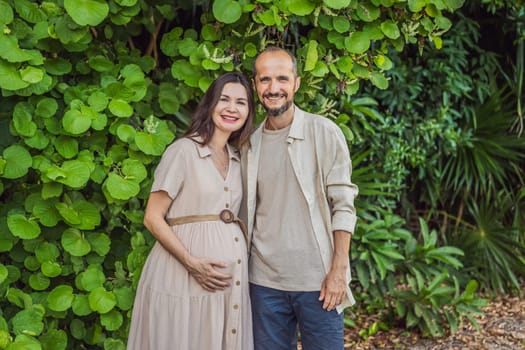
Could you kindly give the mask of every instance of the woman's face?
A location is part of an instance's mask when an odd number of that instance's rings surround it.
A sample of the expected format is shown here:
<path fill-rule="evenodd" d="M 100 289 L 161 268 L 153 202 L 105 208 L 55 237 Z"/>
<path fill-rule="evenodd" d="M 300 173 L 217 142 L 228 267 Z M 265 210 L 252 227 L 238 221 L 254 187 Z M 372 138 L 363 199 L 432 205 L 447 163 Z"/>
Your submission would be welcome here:
<path fill-rule="evenodd" d="M 249 114 L 249 106 L 247 92 L 243 85 L 239 83 L 227 83 L 224 86 L 217 103 L 212 112 L 212 119 L 215 125 L 217 131 L 219 131 L 230 134 L 242 128 Z"/>

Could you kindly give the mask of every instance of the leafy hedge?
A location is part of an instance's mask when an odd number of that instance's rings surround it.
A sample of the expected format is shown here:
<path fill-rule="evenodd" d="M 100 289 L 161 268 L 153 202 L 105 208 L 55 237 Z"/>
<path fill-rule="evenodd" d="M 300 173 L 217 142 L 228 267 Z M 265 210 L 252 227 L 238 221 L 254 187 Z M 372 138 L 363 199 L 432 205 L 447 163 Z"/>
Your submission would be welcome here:
<path fill-rule="evenodd" d="M 303 84 L 296 101 L 304 107 L 336 119 L 351 143 L 359 130 L 348 127 L 356 123 L 366 131 L 366 118 L 354 120 L 348 103 L 363 81 L 385 90 L 389 85 L 384 73 L 393 66 L 388 54 L 390 49 L 403 50 L 406 44 L 442 46 L 440 36 L 452 26 L 445 14 L 462 6 L 462 0 L 326 0 L 246 1 L 224 0 L 210 1 L 84 0 L 0 0 L 0 154 L 0 294 L 0 349 L 124 349 L 135 287 L 145 258 L 153 241 L 142 225 L 143 206 L 151 184 L 152 170 L 165 148 L 187 124 L 195 102 L 218 74 L 237 69 L 250 74 L 254 58 L 259 50 L 269 44 L 282 45 L 296 52 L 303 75 Z"/>

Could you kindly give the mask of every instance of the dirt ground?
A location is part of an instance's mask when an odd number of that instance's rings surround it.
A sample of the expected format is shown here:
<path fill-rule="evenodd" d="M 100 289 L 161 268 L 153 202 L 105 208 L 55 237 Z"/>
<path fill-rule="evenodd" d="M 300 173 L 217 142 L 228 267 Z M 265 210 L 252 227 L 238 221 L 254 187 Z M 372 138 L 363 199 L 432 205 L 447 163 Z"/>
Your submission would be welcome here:
<path fill-rule="evenodd" d="M 484 314 L 476 318 L 481 329 L 479 333 L 466 319 L 456 333 L 440 339 L 424 339 L 416 332 L 409 332 L 405 329 L 392 329 L 388 331 L 380 331 L 375 335 L 363 340 L 358 334 L 359 330 L 372 324 L 376 320 L 372 317 L 360 317 L 356 328 L 350 328 L 345 330 L 345 349 L 363 350 L 390 349 L 433 350 L 504 350 L 525 349 L 525 286 L 523 287 L 521 298 L 516 296 L 502 296 L 489 300 L 489 304 L 484 310 Z"/>

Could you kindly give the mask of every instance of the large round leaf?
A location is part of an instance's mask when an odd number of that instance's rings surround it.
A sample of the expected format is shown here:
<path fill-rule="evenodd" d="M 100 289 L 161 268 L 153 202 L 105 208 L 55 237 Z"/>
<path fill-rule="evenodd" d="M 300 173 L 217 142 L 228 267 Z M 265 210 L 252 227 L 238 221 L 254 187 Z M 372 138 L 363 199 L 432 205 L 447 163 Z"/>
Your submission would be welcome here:
<path fill-rule="evenodd" d="M 381 23 L 381 31 L 389 38 L 394 40 L 396 39 L 400 36 L 400 32 L 396 22 L 395 22 L 391 20 L 387 20 Z"/>
<path fill-rule="evenodd" d="M 50 292 L 47 298 L 48 307 L 54 311 L 64 311 L 70 308 L 74 298 L 73 292 L 73 288 L 68 285 L 59 285 Z"/>
<path fill-rule="evenodd" d="M 62 164 L 61 169 L 64 173 L 64 178 L 60 178 L 55 180 L 75 189 L 82 188 L 86 184 L 89 179 L 91 171 L 90 170 L 89 165 L 82 161 L 76 160 L 72 160 L 70 161 L 66 161 Z"/>
<path fill-rule="evenodd" d="M 370 39 L 367 33 L 361 32 L 353 32 L 349 37 L 345 38 L 345 47 L 350 53 L 361 54 L 365 52 L 369 49 L 370 45 Z"/>
<path fill-rule="evenodd" d="M 124 287 L 120 288 L 115 288 L 112 292 L 116 295 L 117 301 L 117 305 L 120 309 L 125 311 L 130 310 L 133 304 L 134 300 L 134 294 L 131 288 L 127 287 Z"/>
<path fill-rule="evenodd" d="M 128 143 L 130 143 L 134 141 L 135 136 L 136 132 L 135 128 L 130 125 L 125 124 L 121 124 L 117 129 L 117 135 L 121 141 Z"/>
<path fill-rule="evenodd" d="M 32 118 L 33 110 L 32 106 L 28 103 L 24 102 L 19 102 L 15 107 L 13 113 L 13 125 L 17 133 L 22 136 L 29 137 L 33 136 L 37 129 L 37 125 L 33 122 Z"/>
<path fill-rule="evenodd" d="M 0 59 L 0 88 L 8 90 L 16 90 L 24 88 L 30 85 L 29 83 L 21 79 L 21 77 L 16 65 L 5 61 Z"/>
<path fill-rule="evenodd" d="M 106 1 L 102 0 L 64 0 L 64 6 L 69 14 L 77 24 L 84 26 L 88 25 L 95 26 L 101 23 L 107 16 L 109 11 L 109 7 Z"/>
<path fill-rule="evenodd" d="M 39 200 L 35 205 L 32 212 L 34 216 L 40 220 L 40 224 L 47 227 L 54 227 L 60 220 L 60 216 L 55 206 L 55 200 Z"/>
<path fill-rule="evenodd" d="M 43 349 L 56 350 L 65 350 L 67 346 L 67 334 L 64 330 L 60 329 L 51 329 L 46 331 L 47 332 L 40 337 L 39 336 L 39 340 L 43 346 Z"/>
<path fill-rule="evenodd" d="M 357 14 L 360 19 L 365 22 L 371 22 L 375 20 L 379 17 L 380 13 L 380 12 L 379 8 L 370 3 L 360 3 L 357 7 Z"/>
<path fill-rule="evenodd" d="M 29 278 L 29 284 L 31 288 L 37 291 L 42 291 L 48 288 L 51 282 L 49 278 L 44 275 L 44 274 L 40 272 L 38 273 L 32 274 Z"/>
<path fill-rule="evenodd" d="M 292 0 L 288 1 L 288 8 L 291 13 L 295 15 L 302 16 L 306 16 L 312 13 L 316 7 L 316 6 L 312 1 L 308 0 Z"/>
<path fill-rule="evenodd" d="M 127 102 L 123 100 L 119 99 L 112 99 L 108 107 L 111 113 L 116 116 L 121 118 L 125 118 L 129 117 L 133 115 L 133 107 Z"/>
<path fill-rule="evenodd" d="M 82 134 L 90 128 L 92 120 L 90 116 L 81 112 L 80 110 L 70 109 L 64 115 L 62 120 L 62 124 L 65 130 L 70 133 L 75 135 Z"/>
<path fill-rule="evenodd" d="M 81 316 L 85 316 L 90 314 L 92 311 L 89 305 L 88 296 L 83 294 L 76 294 L 72 304 L 72 309 L 75 315 Z"/>
<path fill-rule="evenodd" d="M 7 350 L 42 350 L 41 344 L 38 340 L 31 336 L 23 334 L 18 334 L 15 339 L 6 349 Z"/>
<path fill-rule="evenodd" d="M 34 307 L 20 311 L 11 319 L 14 334 L 24 334 L 34 336 L 40 335 L 43 330 L 44 326 L 42 319 L 43 318 L 43 314 L 41 310 L 35 306 Z"/>
<path fill-rule="evenodd" d="M 56 100 L 52 98 L 47 97 L 43 97 L 36 105 L 35 112 L 35 114 L 43 118 L 50 118 L 55 115 L 58 109 L 58 104 Z"/>
<path fill-rule="evenodd" d="M 24 215 L 20 214 L 10 214 L 7 218 L 8 227 L 12 234 L 17 237 L 24 239 L 33 239 L 39 236 L 41 232 L 40 226 L 34 221 L 27 219 Z"/>
<path fill-rule="evenodd" d="M 103 272 L 98 267 L 90 266 L 87 270 L 80 273 L 78 277 L 78 280 L 81 285 L 82 289 L 87 291 L 91 291 L 98 287 L 102 287 L 104 282 L 105 282 L 106 278 Z"/>
<path fill-rule="evenodd" d="M 351 0 L 323 0 L 323 3 L 329 7 L 335 9 L 341 9 L 349 6 L 351 2 Z"/>
<path fill-rule="evenodd" d="M 47 242 L 42 242 L 36 247 L 35 251 L 35 255 L 39 262 L 42 263 L 46 261 L 53 261 L 59 257 L 60 256 L 60 252 L 56 244 L 51 243 Z"/>
<path fill-rule="evenodd" d="M 223 23 L 230 24 L 235 22 L 241 18 L 242 12 L 242 7 L 238 1 L 230 0 L 214 0 L 212 10 L 213 14 L 217 20 Z"/>
<path fill-rule="evenodd" d="M 103 233 L 91 233 L 87 235 L 87 238 L 93 250 L 94 251 L 100 256 L 104 256 L 108 254 L 110 250 L 111 246 L 111 241 L 109 237 L 105 234 Z"/>
<path fill-rule="evenodd" d="M 32 164 L 32 158 L 30 154 L 24 147 L 17 145 L 13 145 L 6 148 L 3 152 L 3 157 L 6 162 L 2 176 L 9 179 L 14 179 L 19 178 L 27 174 L 29 168 Z"/>
<path fill-rule="evenodd" d="M 78 154 L 78 142 L 73 138 L 62 135 L 55 139 L 54 144 L 55 148 L 60 155 L 65 158 L 68 159 L 72 158 Z"/>
<path fill-rule="evenodd" d="M 104 287 L 99 287 L 90 292 L 88 297 L 89 303 L 91 309 L 100 313 L 101 314 L 107 313 L 107 312 L 111 311 L 116 304 L 116 296 L 112 292 L 104 290 Z"/>
<path fill-rule="evenodd" d="M 2 15 L 0 18 L 0 26 L 5 25 L 6 25 L 12 22 L 14 18 L 12 9 L 8 2 L 6 2 L 2 0 L 1 2 L 0 0 L 0 13 L 2 13 Z"/>
<path fill-rule="evenodd" d="M 120 176 L 115 173 L 110 173 L 104 184 L 109 193 L 113 198 L 123 200 L 127 200 L 135 196 L 139 193 L 140 189 L 139 184 L 135 181 L 126 179 Z"/>
<path fill-rule="evenodd" d="M 41 270 L 44 275 L 48 277 L 55 277 L 61 274 L 62 272 L 62 268 L 60 264 L 56 262 L 50 261 L 44 261 L 41 266 Z"/>
<path fill-rule="evenodd" d="M 87 254 L 91 251 L 91 247 L 89 243 L 85 238 L 83 234 L 77 229 L 71 228 L 65 230 L 61 238 L 61 243 L 65 250 L 69 253 L 74 256 L 83 256 Z"/>
<path fill-rule="evenodd" d="M 121 313 L 116 310 L 112 310 L 109 312 L 101 315 L 100 317 L 100 321 L 103 326 L 109 331 L 114 331 L 120 328 L 120 327 L 123 323 L 123 317 Z"/>

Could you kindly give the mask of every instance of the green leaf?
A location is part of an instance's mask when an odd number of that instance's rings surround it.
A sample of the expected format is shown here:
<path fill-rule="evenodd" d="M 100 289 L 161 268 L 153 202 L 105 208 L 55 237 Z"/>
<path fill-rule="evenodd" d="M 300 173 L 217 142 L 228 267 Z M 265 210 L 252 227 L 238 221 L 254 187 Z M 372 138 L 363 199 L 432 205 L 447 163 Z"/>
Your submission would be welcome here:
<path fill-rule="evenodd" d="M 199 78 L 202 74 L 198 68 L 192 65 L 186 60 L 178 60 L 172 63 L 171 72 L 172 76 L 176 79 L 181 80 L 191 87 L 198 87 Z"/>
<path fill-rule="evenodd" d="M 426 6 L 427 2 L 427 0 L 408 0 L 408 5 L 411 12 L 419 12 Z"/>
<path fill-rule="evenodd" d="M 72 158 L 78 154 L 78 142 L 73 138 L 61 135 L 56 140 L 55 138 L 54 144 L 55 148 L 60 155 L 65 158 L 68 159 Z"/>
<path fill-rule="evenodd" d="M 51 282 L 49 278 L 44 275 L 43 273 L 39 272 L 40 273 L 32 274 L 29 278 L 29 284 L 31 288 L 37 291 L 42 291 L 48 288 Z"/>
<path fill-rule="evenodd" d="M 105 187 L 113 198 L 123 200 L 127 200 L 135 196 L 139 193 L 140 189 L 139 184 L 135 181 L 126 179 L 120 176 L 113 172 L 109 174 L 104 184 Z"/>
<path fill-rule="evenodd" d="M 387 37 L 394 40 L 400 37 L 400 32 L 396 22 L 395 22 L 391 20 L 387 20 L 381 23 L 381 30 L 385 35 Z"/>
<path fill-rule="evenodd" d="M 18 90 L 26 87 L 30 85 L 29 83 L 21 79 L 20 73 L 17 69 L 16 65 L 13 64 L 0 59 L 0 88 L 7 90 Z"/>
<path fill-rule="evenodd" d="M 115 288 L 113 291 L 117 299 L 117 305 L 120 309 L 125 311 L 130 310 L 133 304 L 134 300 L 134 293 L 131 288 L 127 287 L 123 287 L 121 288 Z"/>
<path fill-rule="evenodd" d="M 299 16 L 306 16 L 310 14 L 315 10 L 316 6 L 316 5 L 309 0 L 289 0 L 288 3 L 288 10 L 293 14 Z"/>
<path fill-rule="evenodd" d="M 103 92 L 101 91 L 96 91 L 88 97 L 88 103 L 91 108 L 96 112 L 100 112 L 104 110 L 107 107 L 109 100 L 108 96 Z"/>
<path fill-rule="evenodd" d="M 34 136 L 37 129 L 37 125 L 32 120 L 33 109 L 31 105 L 25 102 L 21 102 L 16 104 L 13 113 L 13 125 L 17 133 L 22 136 L 29 137 Z"/>
<path fill-rule="evenodd" d="M 357 7 L 357 14 L 360 19 L 365 22 L 372 22 L 379 18 L 380 13 L 380 9 L 372 4 L 370 3 L 360 3 Z"/>
<path fill-rule="evenodd" d="M 59 285 L 52 290 L 49 294 L 47 298 L 48 307 L 54 311 L 64 311 L 68 310 L 71 306 L 74 298 L 73 292 L 73 288 L 68 285 Z"/>
<path fill-rule="evenodd" d="M 40 242 L 42 243 L 38 244 L 35 250 L 35 255 L 39 262 L 51 261 L 55 261 L 60 255 L 59 249 L 58 248 L 56 244 L 47 242 Z"/>
<path fill-rule="evenodd" d="M 106 1 L 102 0 L 64 0 L 64 6 L 67 12 L 73 19 L 76 23 L 82 26 L 90 25 L 91 26 L 96 26 L 102 22 L 107 16 L 109 12 L 109 7 Z"/>
<path fill-rule="evenodd" d="M 452 22 L 447 18 L 442 16 L 438 16 L 435 18 L 435 22 L 438 28 L 442 30 L 449 30 L 452 26 Z"/>
<path fill-rule="evenodd" d="M 180 104 L 177 98 L 173 97 L 178 95 L 177 94 L 178 89 L 174 84 L 170 83 L 161 83 L 159 87 L 159 101 L 160 107 L 162 111 L 168 114 L 174 114 L 178 112 L 180 107 Z"/>
<path fill-rule="evenodd" d="M 318 54 L 317 50 L 318 42 L 314 40 L 310 40 L 307 46 L 307 52 L 305 62 L 304 71 L 310 71 L 314 69 L 318 60 Z"/>
<path fill-rule="evenodd" d="M 72 134 L 77 135 L 81 134 L 85 132 L 90 128 L 92 121 L 92 115 L 85 113 L 83 113 L 79 110 L 75 109 L 71 109 L 66 111 L 63 117 L 62 121 L 62 125 L 66 131 Z"/>
<path fill-rule="evenodd" d="M 105 339 L 104 340 L 104 349 L 107 350 L 124 350 L 127 348 L 126 347 L 122 340 L 119 339 L 107 338 Z"/>
<path fill-rule="evenodd" d="M 64 184 L 72 188 L 76 189 L 83 188 L 88 181 L 90 176 L 91 171 L 88 165 L 84 161 L 76 160 L 70 160 L 64 162 L 60 168 L 54 167 L 49 168 L 46 174 L 49 178 L 53 180 Z"/>
<path fill-rule="evenodd" d="M 64 75 L 70 73 L 72 69 L 72 67 L 71 63 L 67 60 L 59 57 L 60 58 L 46 58 L 46 60 L 44 64 L 44 67 L 49 74 L 58 75 Z"/>
<path fill-rule="evenodd" d="M 29 66 L 19 71 L 20 75 L 23 81 L 30 82 L 28 83 L 35 84 L 39 82 L 44 78 L 44 74 L 45 74 L 43 70 L 35 67 Z"/>
<path fill-rule="evenodd" d="M 35 306 L 31 307 L 33 308 L 26 309 L 18 312 L 11 320 L 13 331 L 16 335 L 23 334 L 32 336 L 36 336 L 40 335 L 43 330 L 44 326 L 42 319 L 43 317 L 43 313 L 41 309 Z"/>
<path fill-rule="evenodd" d="M 350 24 L 349 20 L 347 18 L 340 16 L 338 16 L 333 18 L 333 26 L 336 31 L 340 33 L 345 33 L 349 31 L 351 27 Z"/>
<path fill-rule="evenodd" d="M 385 74 L 383 74 L 379 72 L 372 72 L 372 74 L 370 76 L 370 81 L 371 81 L 373 85 L 382 90 L 386 89 L 388 86 L 388 81 L 384 75 Z"/>
<path fill-rule="evenodd" d="M 109 253 L 111 246 L 111 241 L 110 239 L 106 234 L 102 233 L 91 233 L 87 235 L 87 238 L 93 250 L 94 251 L 100 256 L 105 256 Z"/>
<path fill-rule="evenodd" d="M 44 350 L 66 350 L 68 341 L 67 334 L 64 330 L 60 329 L 50 329 L 39 338 Z"/>
<path fill-rule="evenodd" d="M 32 158 L 30 154 L 24 147 L 17 145 L 11 145 L 3 151 L 3 157 L 6 162 L 2 176 L 3 177 L 9 179 L 14 179 L 19 178 L 27 174 L 29 168 L 32 164 Z"/>
<path fill-rule="evenodd" d="M 104 290 L 104 287 L 99 287 L 90 292 L 88 297 L 90 308 L 95 311 L 101 314 L 104 314 L 112 310 L 116 304 L 116 296 L 112 292 Z"/>
<path fill-rule="evenodd" d="M 40 9 L 38 4 L 32 2 L 27 0 L 15 0 L 14 2 L 16 11 L 22 18 L 31 23 L 37 23 L 46 20 L 46 14 Z"/>
<path fill-rule="evenodd" d="M 14 236 L 24 239 L 33 239 L 39 236 L 41 232 L 40 226 L 36 222 L 32 220 L 28 220 L 24 215 L 18 214 L 12 214 L 7 216 L 7 224 L 10 231 Z"/>
<path fill-rule="evenodd" d="M 133 107 L 125 101 L 120 99 L 112 99 L 109 104 L 109 108 L 110 112 L 114 114 L 116 116 L 121 118 L 125 118 L 129 117 L 133 115 Z"/>
<path fill-rule="evenodd" d="M 351 0 L 323 0 L 323 3 L 327 6 L 333 9 L 341 9 L 349 6 L 351 2 Z"/>
<path fill-rule="evenodd" d="M 61 243 L 64 249 L 73 256 L 85 256 L 91 251 L 91 247 L 89 243 L 85 238 L 83 234 L 78 229 L 72 228 L 67 228 L 64 232 L 61 238 Z"/>
<path fill-rule="evenodd" d="M 125 124 L 121 124 L 117 129 L 117 135 L 121 141 L 128 143 L 132 143 L 134 140 L 136 132 L 135 128 L 130 125 Z"/>
<path fill-rule="evenodd" d="M 89 57 L 88 63 L 91 68 L 98 72 L 105 72 L 109 71 L 114 68 L 113 62 L 105 57 L 101 55 L 94 55 L 96 56 Z"/>
<path fill-rule="evenodd" d="M 0 13 L 2 13 L 2 15 L 0 18 L 0 27 L 9 24 L 13 21 L 13 11 L 11 7 L 8 3 L 3 0 L 1 0 L 0 3 Z"/>
<path fill-rule="evenodd" d="M 217 20 L 221 22 L 226 24 L 230 24 L 235 22 L 241 18 L 242 12 L 242 8 L 238 1 L 230 0 L 215 0 L 212 6 L 212 10 L 213 14 Z"/>
<path fill-rule="evenodd" d="M 365 52 L 369 49 L 370 45 L 370 39 L 368 34 L 363 32 L 353 32 L 350 36 L 345 38 L 345 47 L 350 53 L 361 54 Z"/>
<path fill-rule="evenodd" d="M 381 54 L 374 56 L 374 62 L 378 68 L 379 68 L 382 70 L 387 70 L 391 69 L 393 65 L 391 60 L 388 57 Z"/>
<path fill-rule="evenodd" d="M 123 317 L 121 313 L 116 310 L 112 310 L 109 312 L 101 315 L 100 317 L 100 321 L 102 325 L 103 326 L 109 331 L 113 331 L 117 330 L 122 326 L 123 322 Z"/>
<path fill-rule="evenodd" d="M 7 350 L 42 350 L 41 343 L 34 338 L 28 335 L 22 334 L 18 334 L 15 339 L 6 349 Z"/>
<path fill-rule="evenodd" d="M 102 287 L 104 282 L 105 282 L 106 278 L 103 272 L 98 267 L 94 266 L 90 266 L 86 271 L 81 272 L 78 276 L 78 280 L 83 290 L 90 291 L 94 290 L 95 288 Z"/>
<path fill-rule="evenodd" d="M 58 109 L 58 104 L 56 100 L 52 98 L 45 97 L 41 99 L 40 99 L 37 104 L 35 110 L 35 115 L 44 118 L 50 118 L 55 115 Z"/>
<path fill-rule="evenodd" d="M 92 313 L 92 311 L 89 305 L 88 296 L 83 294 L 76 294 L 72 304 L 72 309 L 74 314 L 80 316 L 86 316 Z"/>
<path fill-rule="evenodd" d="M 56 262 L 48 261 L 46 261 L 42 263 L 41 268 L 42 273 L 46 276 L 51 278 L 59 276 L 62 272 L 62 268 L 61 265 Z"/>
<path fill-rule="evenodd" d="M 1 284 L 7 279 L 8 275 L 8 271 L 6 267 L 1 263 L 0 264 L 0 284 Z"/>

